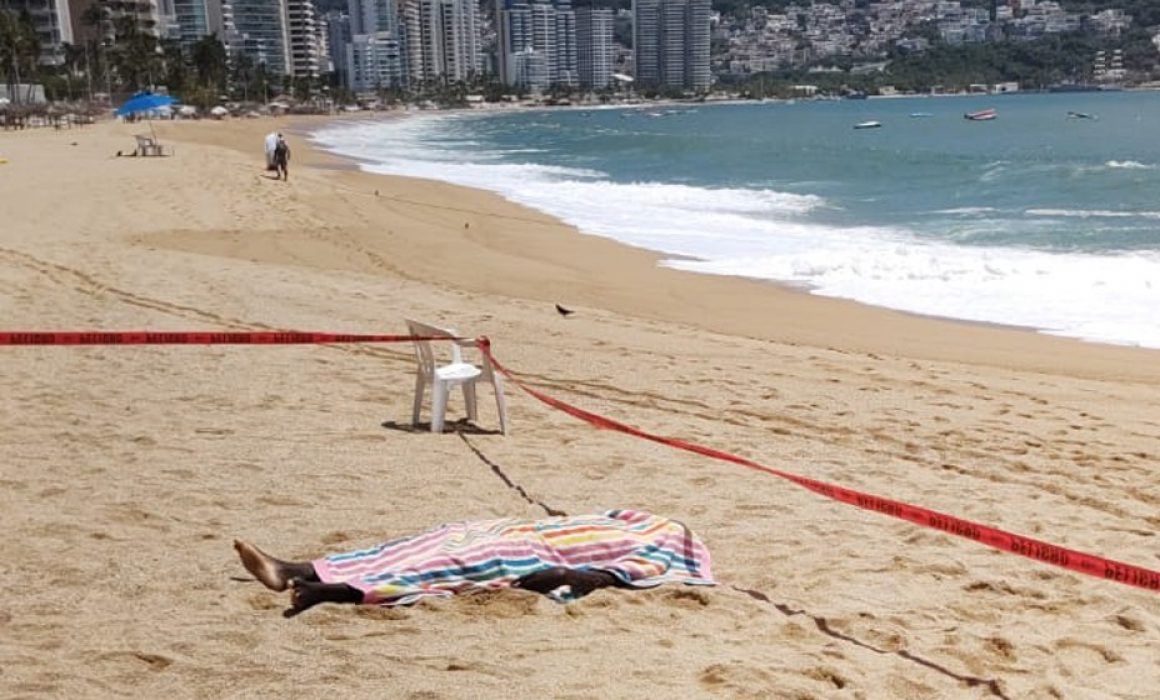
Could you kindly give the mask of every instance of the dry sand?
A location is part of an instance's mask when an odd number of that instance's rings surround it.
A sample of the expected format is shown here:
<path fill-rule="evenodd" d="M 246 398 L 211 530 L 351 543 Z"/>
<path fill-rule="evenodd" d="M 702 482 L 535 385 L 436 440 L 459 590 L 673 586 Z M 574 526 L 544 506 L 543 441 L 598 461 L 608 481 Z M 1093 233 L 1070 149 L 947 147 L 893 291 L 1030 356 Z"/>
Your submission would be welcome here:
<path fill-rule="evenodd" d="M 162 347 L 4 348 L 0 381 L 0 697 L 750 697 L 754 698 L 1155 697 L 1160 681 L 1160 595 L 1068 572 L 819 498 L 786 482 L 584 425 L 508 387 L 512 434 L 500 437 L 486 387 L 479 431 L 439 435 L 409 430 L 414 364 L 408 347 Z M 918 318 L 735 279 L 702 277 L 657 268 L 654 255 L 590 237 L 486 193 L 431 182 L 365 175 L 314 152 L 296 135 L 290 182 L 272 182 L 261 169 L 261 139 L 271 121 L 158 125 L 175 158 L 116 158 L 142 126 L 108 124 L 76 131 L 0 134 L 0 284 L 0 327 L 7 329 L 292 329 L 400 333 L 408 316 L 491 336 L 498 357 L 548 393 L 639 426 L 734 451 L 767 464 L 1153 568 L 1160 566 L 1160 353 L 1087 344 L 1020 331 Z M 452 519 L 544 515 L 500 474 L 536 501 L 570 513 L 634 506 L 684 520 L 706 540 L 723 586 L 707 590 L 602 591 L 567 607 L 517 590 L 393 610 L 324 606 L 287 622 L 278 614 L 288 600 L 247 579 L 230 545 L 237 536 L 292 559 L 362 545 Z M 554 314 L 554 300 L 578 309 L 568 320 Z"/>

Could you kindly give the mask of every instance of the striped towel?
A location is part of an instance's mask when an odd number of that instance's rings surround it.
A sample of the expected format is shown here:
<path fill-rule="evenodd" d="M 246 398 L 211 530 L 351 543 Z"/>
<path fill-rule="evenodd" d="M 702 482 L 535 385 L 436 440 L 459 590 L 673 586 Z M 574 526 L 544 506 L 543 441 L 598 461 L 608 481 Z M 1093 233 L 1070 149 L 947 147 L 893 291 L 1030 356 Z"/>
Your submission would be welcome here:
<path fill-rule="evenodd" d="M 363 603 L 387 605 L 410 604 L 424 597 L 451 595 L 504 588 L 526 574 L 557 566 L 610 572 L 629 587 L 646 588 L 670 582 L 713 586 L 710 555 L 703 543 L 682 523 L 641 511 L 613 510 L 601 514 L 550 518 L 536 521 L 505 519 L 444 524 L 414 536 L 396 539 L 367 549 L 329 556 L 312 562 L 321 582 L 344 583 L 364 592 Z"/>

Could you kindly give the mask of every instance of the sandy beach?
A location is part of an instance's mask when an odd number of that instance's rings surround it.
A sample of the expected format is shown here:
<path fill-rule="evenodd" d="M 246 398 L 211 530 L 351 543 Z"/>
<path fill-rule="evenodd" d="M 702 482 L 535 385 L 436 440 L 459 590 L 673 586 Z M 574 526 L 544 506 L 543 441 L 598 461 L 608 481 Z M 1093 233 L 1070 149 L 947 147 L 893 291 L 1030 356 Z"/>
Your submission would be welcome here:
<path fill-rule="evenodd" d="M 479 427 L 437 435 L 410 428 L 415 364 L 410 346 L 259 346 L 7 347 L 0 373 L 0 586 L 0 697 L 24 697 L 693 698 L 1151 698 L 1160 684 L 1160 595 L 1067 571 L 821 498 L 786 481 L 591 427 L 507 386 L 511 434 L 499 436 L 490 387 L 482 387 Z M 409 317 L 491 338 L 497 358 L 541 391 L 629 424 L 737 453 L 772 467 L 915 504 L 1147 568 L 1160 568 L 1160 353 L 891 312 L 741 279 L 692 275 L 658 267 L 656 255 L 597 238 L 488 193 L 429 181 L 370 175 L 309 147 L 303 135 L 322 121 L 299 119 L 156 124 L 171 158 L 117 158 L 147 126 L 124 124 L 0 135 L 0 330 L 272 330 L 403 333 Z M 572 514 L 635 507 L 682 520 L 711 548 L 719 587 L 600 591 L 567 606 L 527 592 L 510 591 L 389 609 L 326 605 L 283 620 L 287 594 L 268 591 L 246 574 L 230 545 L 239 537 L 290 559 L 352 549 L 456 519 L 544 516 L 544 506 Z M 262 169 L 261 137 L 276 126 L 289 133 L 293 154 L 289 183 L 271 180 Z M 448 419 L 462 418 L 463 404 L 453 399 Z M 555 301 L 577 310 L 561 319 Z"/>

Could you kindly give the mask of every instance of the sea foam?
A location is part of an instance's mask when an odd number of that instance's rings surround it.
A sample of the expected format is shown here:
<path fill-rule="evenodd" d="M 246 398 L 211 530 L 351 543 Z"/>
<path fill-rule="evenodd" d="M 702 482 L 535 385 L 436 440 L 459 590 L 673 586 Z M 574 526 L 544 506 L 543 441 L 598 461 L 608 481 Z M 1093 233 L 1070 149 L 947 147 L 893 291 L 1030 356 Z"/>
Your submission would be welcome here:
<path fill-rule="evenodd" d="M 495 191 L 512 200 L 549 213 L 587 232 L 674 256 L 662 264 L 673 268 L 709 274 L 735 275 L 804 285 L 813 293 L 929 315 L 1030 327 L 1054 334 L 1101 342 L 1160 348 L 1160 254 L 1150 252 L 1112 255 L 1055 253 L 1007 247 L 964 246 L 924 239 L 917 231 L 879 226 L 837 226 L 818 217 L 835 206 L 821 197 L 765 189 L 711 188 L 660 182 L 615 183 L 599 170 L 525 161 L 536 153 L 479 149 L 428 137 L 455 117 L 439 116 L 333 127 L 315 134 L 315 141 L 333 151 L 361 159 L 370 172 L 430 178 Z M 1149 217 L 1160 213 L 1039 209 L 1025 209 L 1030 217 Z M 983 206 L 943 211 L 953 217 L 993 212 Z"/>

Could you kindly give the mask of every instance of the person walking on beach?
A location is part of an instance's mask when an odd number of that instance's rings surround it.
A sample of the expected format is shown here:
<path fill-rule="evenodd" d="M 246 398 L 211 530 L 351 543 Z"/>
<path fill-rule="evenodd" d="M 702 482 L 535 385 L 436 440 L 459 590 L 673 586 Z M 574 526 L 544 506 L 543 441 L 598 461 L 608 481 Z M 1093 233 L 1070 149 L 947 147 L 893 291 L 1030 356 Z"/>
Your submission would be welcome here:
<path fill-rule="evenodd" d="M 411 604 L 425 597 L 440 597 L 513 587 L 546 594 L 563 603 L 604 587 L 647 588 L 670 582 L 714 586 L 708 549 L 689 529 L 679 522 L 641 511 L 613 510 L 598 514 L 547 518 L 535 521 L 510 519 L 448 523 L 413 536 L 394 539 L 373 547 L 302 562 L 279 561 L 251 544 L 236 540 L 233 545 L 247 571 L 272 591 L 291 590 L 291 607 L 283 613 L 288 618 L 323 602 L 393 606 Z"/>
<path fill-rule="evenodd" d="M 278 135 L 277 142 L 275 147 L 274 156 L 274 165 L 279 179 L 288 181 L 288 165 L 290 157 L 290 150 L 287 143 L 280 133 Z"/>

